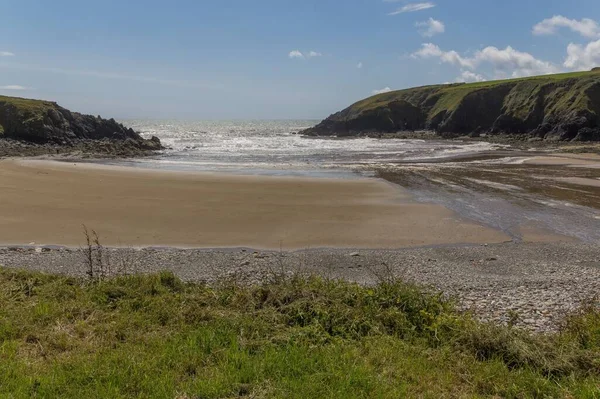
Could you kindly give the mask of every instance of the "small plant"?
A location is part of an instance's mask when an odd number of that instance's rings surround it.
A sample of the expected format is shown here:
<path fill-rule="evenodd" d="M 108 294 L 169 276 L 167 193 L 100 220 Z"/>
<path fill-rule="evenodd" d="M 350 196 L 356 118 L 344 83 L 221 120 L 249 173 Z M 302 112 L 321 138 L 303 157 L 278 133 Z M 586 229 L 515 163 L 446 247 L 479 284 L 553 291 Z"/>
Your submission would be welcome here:
<path fill-rule="evenodd" d="M 508 320 L 507 324 L 509 328 L 513 328 L 519 322 L 520 318 L 520 316 L 518 312 L 512 309 L 508 311 Z"/>
<path fill-rule="evenodd" d="M 370 266 L 368 262 L 366 266 L 367 270 L 374 276 L 377 283 L 381 285 L 383 284 L 388 285 L 393 285 L 405 280 L 404 279 L 403 276 L 405 272 L 404 268 L 398 271 L 393 265 L 394 262 L 391 256 L 388 254 L 381 263 L 380 267 Z"/>
<path fill-rule="evenodd" d="M 283 250 L 283 244 L 281 240 L 279 250 L 276 254 L 276 265 L 272 267 L 269 262 L 266 267 L 271 283 L 275 284 L 279 284 L 287 280 L 288 274 L 286 271 L 285 262 L 285 254 Z"/>
<path fill-rule="evenodd" d="M 112 250 L 102 245 L 99 236 L 95 230 L 88 230 L 87 226 L 83 225 L 83 231 L 85 239 L 85 246 L 80 249 L 85 267 L 87 277 L 91 281 L 95 281 L 104 280 L 109 277 L 117 275 L 128 275 L 135 274 L 139 262 L 137 258 L 137 251 L 133 248 L 121 248 L 118 250 Z"/>
<path fill-rule="evenodd" d="M 86 273 L 89 279 L 93 281 L 98 281 L 103 280 L 112 275 L 112 271 L 109 253 L 100 242 L 99 236 L 95 230 L 88 231 L 87 226 L 83 225 L 83 229 L 86 245 L 85 247 L 81 249 L 84 256 L 84 260 L 86 268 Z"/>

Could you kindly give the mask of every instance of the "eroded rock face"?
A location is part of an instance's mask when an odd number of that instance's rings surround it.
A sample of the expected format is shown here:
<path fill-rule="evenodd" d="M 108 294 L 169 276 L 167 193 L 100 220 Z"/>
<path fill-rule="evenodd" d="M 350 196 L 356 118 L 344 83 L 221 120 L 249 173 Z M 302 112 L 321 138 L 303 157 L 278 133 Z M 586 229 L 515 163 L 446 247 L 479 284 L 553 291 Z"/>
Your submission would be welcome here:
<path fill-rule="evenodd" d="M 80 141 L 119 141 L 128 143 L 119 143 L 121 148 L 124 144 L 128 147 L 149 151 L 159 150 L 163 148 L 158 138 L 154 137 L 149 140 L 144 139 L 132 129 L 126 127 L 112 119 L 105 119 L 73 112 L 59 106 L 56 103 L 0 97 L 0 133 L 5 138 L 38 144 L 48 144 L 70 146 L 76 145 Z"/>
<path fill-rule="evenodd" d="M 391 133 L 407 130 L 433 130 L 443 137 L 453 137 L 467 135 L 477 136 L 482 133 L 519 135 L 551 140 L 600 141 L 600 75 L 597 71 L 578 75 L 544 76 L 512 81 L 470 84 L 429 86 L 387 93 L 365 99 L 331 116 L 316 126 L 300 133 L 308 135 L 325 135 L 352 136 L 371 132 Z"/>

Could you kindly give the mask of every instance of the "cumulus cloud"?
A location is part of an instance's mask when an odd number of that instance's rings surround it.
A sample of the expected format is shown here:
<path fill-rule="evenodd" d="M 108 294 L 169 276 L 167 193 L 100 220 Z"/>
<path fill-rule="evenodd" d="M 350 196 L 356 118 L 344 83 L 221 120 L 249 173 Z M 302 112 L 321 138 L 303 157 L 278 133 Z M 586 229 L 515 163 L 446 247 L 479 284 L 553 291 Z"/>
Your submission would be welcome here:
<path fill-rule="evenodd" d="M 426 21 L 418 22 L 414 25 L 419 28 L 419 32 L 422 36 L 427 37 L 432 37 L 437 34 L 445 33 L 445 24 L 438 20 L 432 19 L 434 18 L 430 18 Z"/>
<path fill-rule="evenodd" d="M 304 53 L 298 50 L 294 50 L 290 52 L 289 51 L 288 57 L 292 59 L 309 59 L 322 56 L 322 53 L 314 51 L 311 51 Z"/>
<path fill-rule="evenodd" d="M 503 49 L 491 46 L 486 47 L 470 55 L 462 55 L 453 50 L 447 51 L 432 43 L 424 43 L 418 50 L 411 54 L 412 59 L 436 59 L 443 63 L 450 64 L 461 69 L 461 74 L 455 81 L 476 82 L 486 78 L 477 71 L 483 67 L 492 68 L 495 78 L 520 77 L 557 73 L 571 70 L 584 71 L 600 66 L 600 24 L 592 19 L 584 18 L 580 20 L 570 19 L 560 15 L 556 15 L 551 18 L 545 19 L 533 27 L 533 35 L 550 35 L 555 34 L 561 29 L 568 29 L 579 34 L 584 37 L 595 39 L 586 44 L 570 43 L 567 48 L 567 56 L 561 65 L 539 59 L 529 53 L 517 50 L 510 46 Z M 427 22 L 417 23 L 418 27 L 427 28 Z M 429 21 L 434 21 L 431 17 Z"/>
<path fill-rule="evenodd" d="M 426 59 L 431 58 L 439 58 L 441 62 L 452 64 L 457 66 L 462 67 L 473 69 L 475 66 L 475 59 L 462 57 L 458 52 L 454 51 L 442 51 L 440 47 L 432 43 L 424 43 L 421 48 L 421 49 L 411 54 L 411 58 L 422 58 Z"/>
<path fill-rule="evenodd" d="M 435 4 L 431 2 L 421 2 L 417 3 L 410 3 L 388 14 L 389 15 L 391 16 L 400 14 L 404 13 L 413 12 L 429 9 L 435 7 Z"/>
<path fill-rule="evenodd" d="M 381 94 L 389 92 L 393 91 L 392 90 L 392 89 L 388 87 L 385 87 L 385 88 L 377 90 L 373 90 L 372 93 L 374 95 Z"/>
<path fill-rule="evenodd" d="M 587 38 L 600 38 L 600 25 L 595 21 L 588 18 L 584 18 L 580 20 L 570 19 L 560 15 L 556 15 L 551 18 L 546 19 L 537 24 L 533 28 L 533 35 L 549 35 L 556 34 L 560 28 L 566 28 Z"/>
<path fill-rule="evenodd" d="M 542 74 L 548 74 L 560 72 L 560 68 L 549 62 L 537 59 L 532 55 L 528 53 L 516 50 L 509 46 L 502 50 L 492 46 L 490 46 L 476 53 L 475 57 L 476 63 L 486 62 L 491 64 L 494 69 L 506 72 L 512 72 L 512 77 L 518 77 Z"/>
<path fill-rule="evenodd" d="M 297 50 L 292 50 L 294 51 L 289 52 L 288 56 L 292 59 L 297 58 L 303 59 L 305 58 L 302 52 L 301 52 Z"/>
<path fill-rule="evenodd" d="M 0 86 L 0 90 L 10 90 L 19 91 L 28 90 L 28 88 L 23 86 L 17 85 L 7 85 L 5 86 Z"/>
<path fill-rule="evenodd" d="M 499 49 L 492 46 L 487 47 L 477 52 L 471 57 L 467 57 L 461 56 L 457 51 L 444 51 L 437 46 L 431 43 L 424 43 L 421 48 L 410 56 L 414 58 L 438 58 L 441 62 L 451 64 L 465 69 L 473 70 L 484 64 L 489 64 L 494 70 L 503 74 L 507 73 L 513 77 L 519 77 L 535 75 L 555 73 L 560 72 L 560 68 L 549 62 L 539 60 L 529 53 L 519 51 L 509 46 L 504 49 Z"/>
<path fill-rule="evenodd" d="M 564 63 L 564 67 L 575 70 L 591 70 L 592 68 L 600 66 L 600 40 L 589 42 L 586 46 L 570 43 L 567 48 L 567 57 Z"/>
<path fill-rule="evenodd" d="M 0 56 L 5 57 L 11 57 L 15 56 L 15 54 L 11 52 L 5 51 L 0 51 Z"/>
<path fill-rule="evenodd" d="M 475 82 L 483 82 L 487 80 L 485 77 L 479 74 L 469 71 L 462 71 L 461 75 L 455 79 L 455 82 L 462 83 L 462 82 L 466 83 Z"/>
<path fill-rule="evenodd" d="M 600 24 L 594 20 L 587 18 L 579 20 L 567 18 L 561 15 L 556 15 L 551 18 L 546 19 L 537 24 L 533 28 L 533 34 L 538 35 L 552 35 L 557 33 L 559 29 L 564 28 L 568 29 L 588 39 L 597 39 L 586 44 L 586 45 L 570 43 L 567 48 L 567 55 L 563 64 L 564 67 L 571 70 L 589 70 L 600 65 L 600 34 Z"/>
<path fill-rule="evenodd" d="M 361 62 L 359 62 L 356 67 L 359 69 L 362 69 L 363 67 L 363 63 Z"/>

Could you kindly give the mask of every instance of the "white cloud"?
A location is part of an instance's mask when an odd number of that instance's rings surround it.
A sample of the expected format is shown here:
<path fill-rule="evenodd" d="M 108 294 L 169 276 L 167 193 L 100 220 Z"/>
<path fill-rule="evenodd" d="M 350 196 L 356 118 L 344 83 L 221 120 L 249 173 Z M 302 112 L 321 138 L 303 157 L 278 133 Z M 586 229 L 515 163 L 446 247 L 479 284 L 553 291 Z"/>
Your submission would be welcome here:
<path fill-rule="evenodd" d="M 289 58 L 293 59 L 296 58 L 303 59 L 305 58 L 303 54 L 298 50 L 293 50 L 288 54 Z"/>
<path fill-rule="evenodd" d="M 567 68 L 577 70 L 591 70 L 592 68 L 600 66 L 600 39 L 589 43 L 584 46 L 577 44 L 570 43 L 567 48 L 567 57 L 563 65 Z"/>
<path fill-rule="evenodd" d="M 464 57 L 455 51 L 443 51 L 437 46 L 431 43 L 427 43 L 422 45 L 421 49 L 411 55 L 414 58 L 439 58 L 440 62 L 451 64 L 463 68 L 473 70 L 484 64 L 489 64 L 496 72 L 509 74 L 513 77 L 519 77 L 544 74 L 556 73 L 562 70 L 552 63 L 536 59 L 533 55 L 516 50 L 509 46 L 504 49 L 499 49 L 492 46 L 487 47 L 477 52 L 471 57 Z"/>
<path fill-rule="evenodd" d="M 426 21 L 418 22 L 414 25 L 419 28 L 419 32 L 422 36 L 427 37 L 432 37 L 437 34 L 445 33 L 445 27 L 444 23 L 438 20 L 432 19 L 434 18 L 430 18 Z"/>
<path fill-rule="evenodd" d="M 429 9 L 435 7 L 435 4 L 431 2 L 422 2 L 418 3 L 409 3 L 393 12 L 389 13 L 390 16 L 396 15 L 409 12 L 414 12 Z"/>
<path fill-rule="evenodd" d="M 363 67 L 363 63 L 361 62 L 359 62 L 356 67 L 359 69 L 362 69 Z"/>
<path fill-rule="evenodd" d="M 292 50 L 288 55 L 289 58 L 294 59 L 309 59 L 322 56 L 322 53 L 314 51 L 310 51 L 306 53 L 302 53 L 301 51 L 297 50 Z"/>
<path fill-rule="evenodd" d="M 485 77 L 479 74 L 469 71 L 462 71 L 461 75 L 460 76 L 456 78 L 455 82 L 463 82 L 467 83 L 472 82 L 483 82 L 487 80 Z"/>
<path fill-rule="evenodd" d="M 439 46 L 432 43 L 424 43 L 421 49 L 410 55 L 413 58 L 439 58 L 443 62 L 462 67 L 473 69 L 475 66 L 475 60 L 467 58 L 461 56 L 455 51 L 442 51 Z"/>
<path fill-rule="evenodd" d="M 19 91 L 28 90 L 28 88 L 23 86 L 17 85 L 7 85 L 5 86 L 0 86 L 0 90 L 10 90 Z"/>
<path fill-rule="evenodd" d="M 4 51 L 0 51 L 0 56 L 5 57 L 11 57 L 15 56 L 15 54 L 11 52 Z"/>
<path fill-rule="evenodd" d="M 377 90 L 373 90 L 372 93 L 374 95 L 381 94 L 389 92 L 393 91 L 392 90 L 392 89 L 388 87 L 385 87 L 385 88 Z"/>
<path fill-rule="evenodd" d="M 570 19 L 560 15 L 556 15 L 551 18 L 546 19 L 537 24 L 533 28 L 533 34 L 538 35 L 549 35 L 556 34 L 560 28 L 565 28 L 577 33 L 586 38 L 591 39 L 600 39 L 600 24 L 594 20 L 588 18 L 584 18 L 580 20 Z M 600 65 L 600 40 L 590 42 L 585 45 L 570 43 L 567 48 L 567 56 L 563 64 L 564 67 L 571 70 L 589 70 Z"/>
<path fill-rule="evenodd" d="M 505 72 L 512 72 L 512 77 L 519 77 L 543 74 L 557 73 L 561 71 L 560 68 L 549 62 L 536 59 L 533 55 L 516 50 L 509 46 L 502 50 L 492 46 L 490 46 L 475 54 L 476 63 L 486 62 L 491 64 L 495 70 L 499 70 Z"/>
<path fill-rule="evenodd" d="M 600 38 L 600 25 L 595 21 L 588 18 L 584 18 L 580 20 L 569 19 L 560 15 L 556 15 L 551 18 L 544 20 L 533 27 L 533 35 L 549 35 L 556 34 L 559 28 L 567 28 L 587 38 Z"/>

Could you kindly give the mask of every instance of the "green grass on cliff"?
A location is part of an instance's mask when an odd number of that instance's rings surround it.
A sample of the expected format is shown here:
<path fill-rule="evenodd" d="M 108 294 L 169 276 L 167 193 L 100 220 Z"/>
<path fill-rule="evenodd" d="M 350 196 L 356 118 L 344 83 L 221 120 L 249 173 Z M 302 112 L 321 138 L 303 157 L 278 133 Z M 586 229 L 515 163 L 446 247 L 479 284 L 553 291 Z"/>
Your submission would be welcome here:
<path fill-rule="evenodd" d="M 556 74 L 535 76 L 529 77 L 509 79 L 490 81 L 479 82 L 463 84 L 461 85 L 471 88 L 471 89 L 488 87 L 506 83 L 514 82 L 533 81 L 551 82 L 556 81 L 567 79 L 585 77 L 594 76 L 598 76 L 600 73 L 600 71 L 586 71 L 582 72 L 576 72 Z"/>
<path fill-rule="evenodd" d="M 523 398 L 530 397 L 571 397 L 592 398 L 600 396 L 600 313 L 591 308 L 572 317 L 560 334 L 545 336 L 528 334 L 515 329 L 481 324 L 455 311 L 452 304 L 435 295 L 425 294 L 416 287 L 393 281 L 370 287 L 316 278 L 292 277 L 249 287 L 228 280 L 211 286 L 183 283 L 171 274 L 123 277 L 91 283 L 84 280 L 0 269 L 0 398 L 308 398 L 491 397 Z"/>
<path fill-rule="evenodd" d="M 18 97 L 9 97 L 0 95 L 0 104 L 7 104 L 15 106 L 21 113 L 27 113 L 25 112 L 40 114 L 45 114 L 48 109 L 56 108 L 56 104 L 52 102 L 40 100 L 20 98 Z"/>
<path fill-rule="evenodd" d="M 52 109 L 58 107 L 56 103 L 41 100 L 29 99 L 14 97 L 0 96 L 0 110 L 7 105 L 15 107 L 18 115 L 19 115 L 17 119 L 20 119 L 23 124 L 25 124 L 41 120 L 47 115 L 49 109 Z M 2 124 L 2 118 L 0 115 L 0 136 L 4 134 L 5 128 Z"/>
<path fill-rule="evenodd" d="M 527 96 L 532 93 L 526 90 L 527 87 L 538 89 L 546 84 L 566 82 L 570 80 L 583 82 L 600 81 L 600 71 L 589 71 L 585 72 L 578 72 L 537 76 L 522 78 L 471 83 L 461 83 L 442 85 L 425 86 L 389 92 L 369 97 L 354 104 L 348 109 L 348 113 L 345 117 L 357 115 L 364 112 L 385 106 L 392 101 L 403 100 L 422 106 L 428 100 L 432 101 L 429 108 L 429 118 L 444 110 L 451 111 L 457 108 L 465 96 L 476 91 L 494 88 L 503 85 L 520 85 L 519 89 L 523 88 L 523 98 L 519 98 L 512 103 L 516 106 L 510 111 L 514 114 L 522 113 L 524 109 L 531 108 L 532 104 L 527 102 Z M 560 98 L 553 107 L 552 111 L 559 111 L 564 108 L 579 108 L 587 106 L 586 102 L 574 105 L 570 102 L 571 98 L 577 96 L 577 90 L 581 89 L 582 85 L 574 85 L 575 89 L 570 93 L 560 92 Z M 436 101 L 431 100 L 434 95 Z"/>

